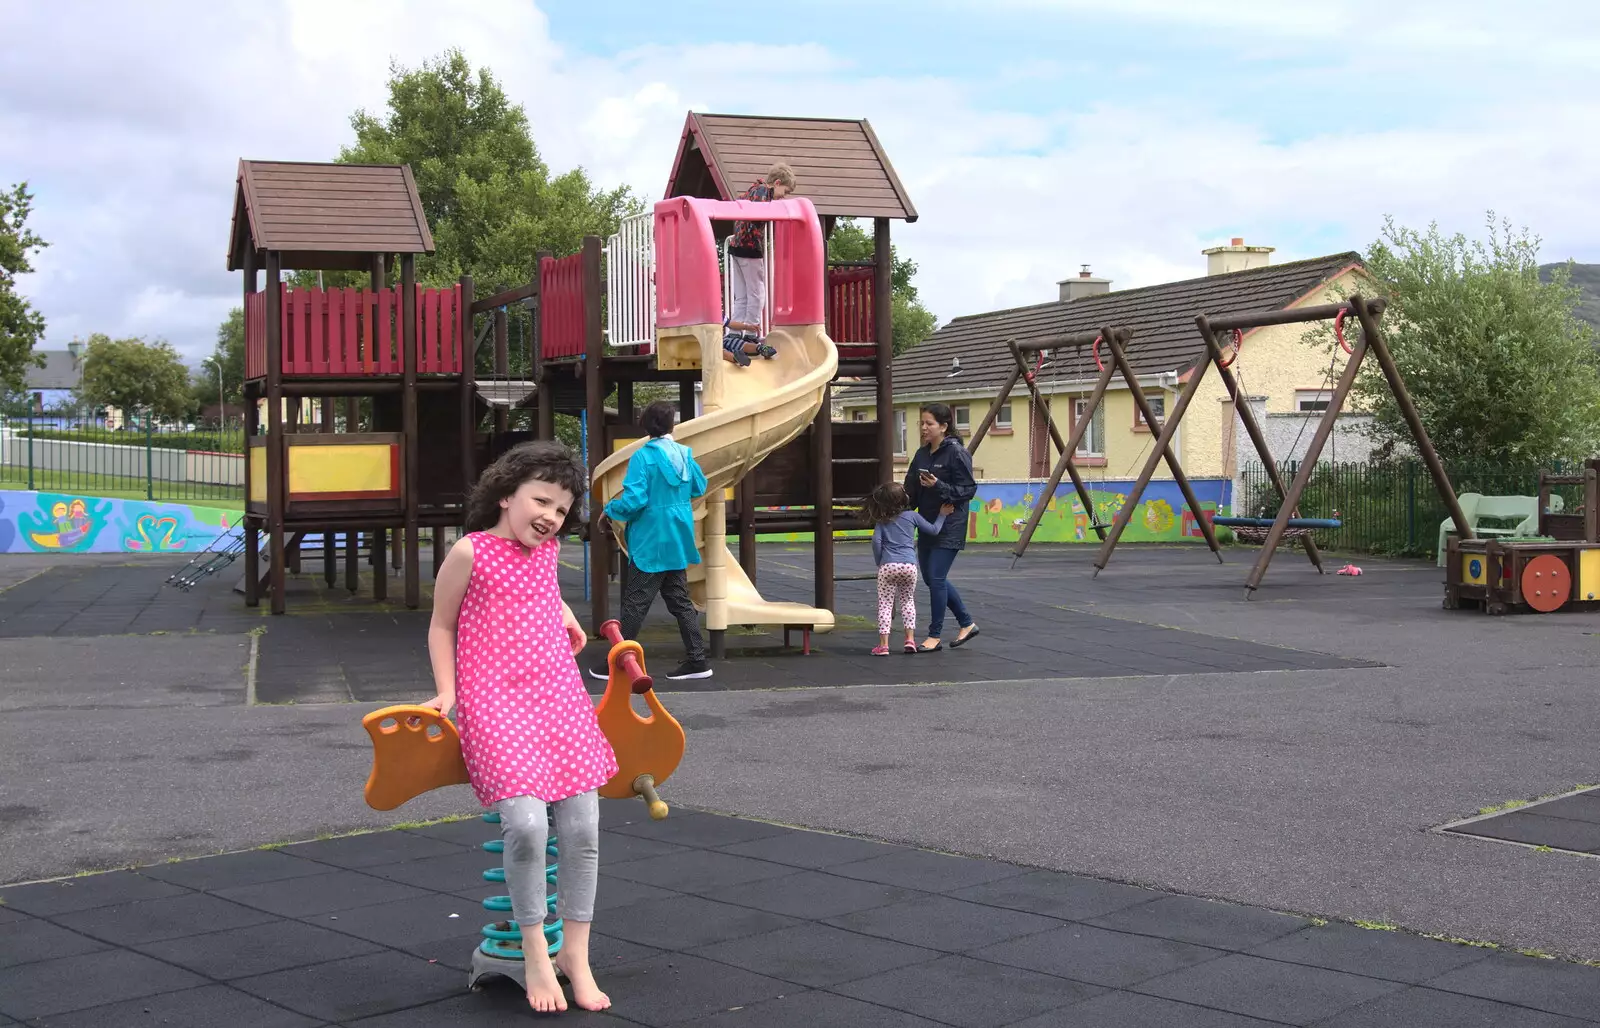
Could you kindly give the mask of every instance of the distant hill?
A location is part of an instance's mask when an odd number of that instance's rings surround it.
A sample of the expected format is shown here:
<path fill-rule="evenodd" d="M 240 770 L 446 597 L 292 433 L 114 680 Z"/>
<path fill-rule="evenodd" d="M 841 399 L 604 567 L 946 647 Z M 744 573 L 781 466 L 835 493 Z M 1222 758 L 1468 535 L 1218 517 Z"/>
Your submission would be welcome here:
<path fill-rule="evenodd" d="M 1575 311 L 1576 315 L 1600 331 L 1600 264 L 1573 264 L 1571 283 L 1581 291 L 1582 299 Z M 1540 267 L 1541 279 L 1548 281 L 1552 270 L 1562 265 L 1554 264 L 1547 264 Z"/>

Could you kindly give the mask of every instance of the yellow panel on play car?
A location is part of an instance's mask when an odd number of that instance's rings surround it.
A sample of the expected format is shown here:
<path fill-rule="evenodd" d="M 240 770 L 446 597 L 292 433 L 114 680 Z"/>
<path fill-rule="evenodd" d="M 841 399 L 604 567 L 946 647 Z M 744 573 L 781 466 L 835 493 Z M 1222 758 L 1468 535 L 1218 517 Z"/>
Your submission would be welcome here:
<path fill-rule="evenodd" d="M 1575 598 L 1586 601 L 1600 599 L 1600 549 L 1584 549 L 1579 552 L 1579 579 L 1574 594 Z"/>

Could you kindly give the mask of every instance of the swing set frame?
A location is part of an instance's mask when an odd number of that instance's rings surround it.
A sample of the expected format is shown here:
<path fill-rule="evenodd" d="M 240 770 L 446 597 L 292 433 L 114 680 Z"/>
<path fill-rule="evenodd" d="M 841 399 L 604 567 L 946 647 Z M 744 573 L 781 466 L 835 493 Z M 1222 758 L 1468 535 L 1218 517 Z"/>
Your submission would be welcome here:
<path fill-rule="evenodd" d="M 1069 475 L 1106 555 L 1126 525 L 1137 499 L 1132 498 L 1117 512 L 1108 538 L 1105 525 L 1095 519 L 1095 507 L 1073 458 L 1115 374 L 1120 374 L 1147 425 L 1164 427 L 1151 453 L 1145 481 L 1160 461 L 1165 460 L 1213 555 L 1223 561 L 1212 524 L 1202 515 L 1200 505 L 1171 445 L 1171 435 L 1154 414 L 1125 352 L 1134 332 L 1125 326 L 1105 326 L 1098 332 L 1080 332 L 1020 343 L 1011 338 L 1006 344 L 1014 365 L 968 446 L 969 453 L 975 453 L 1019 381 L 1025 382 L 1035 410 L 1042 415 L 1050 439 L 1060 454 L 1013 550 L 1012 567 L 1025 551 L 1064 475 Z M 1069 436 L 1064 440 L 1038 387 L 1037 374 L 1043 364 L 1043 351 L 1069 348 L 1080 350 L 1089 346 L 1099 372 L 1082 417 L 1076 418 Z M 1029 369 L 1025 354 L 1039 354 L 1035 368 Z M 1112 358 L 1108 365 L 1099 355 L 1103 343 Z"/>
<path fill-rule="evenodd" d="M 1013 566 L 1026 550 L 1063 475 L 1069 474 L 1082 505 L 1093 519 L 1095 509 L 1072 458 L 1115 373 L 1120 373 L 1144 421 L 1157 435 L 1140 472 L 1107 533 L 1105 524 L 1090 521 L 1102 544 L 1094 563 L 1094 576 L 1105 568 L 1159 464 L 1165 461 L 1213 555 L 1223 562 L 1212 519 L 1203 511 L 1171 446 L 1182 420 L 1210 368 L 1214 366 L 1280 500 L 1279 509 L 1260 544 L 1260 551 L 1245 584 L 1247 599 L 1258 589 L 1276 549 L 1287 537 L 1298 541 L 1318 573 L 1323 574 L 1321 555 L 1308 529 L 1293 525 L 1300 500 L 1368 352 L 1374 355 L 1461 540 L 1476 538 L 1378 326 L 1387 301 L 1356 294 L 1344 302 L 1284 310 L 1196 315 L 1195 323 L 1204 346 L 1169 415 L 1156 419 L 1125 353 L 1133 330 L 1120 326 L 1023 343 L 1007 340 L 1014 366 L 968 446 L 975 452 L 1019 381 L 1025 382 L 1036 410 L 1043 414 L 1050 438 L 1061 453 L 1013 549 Z M 1230 369 L 1242 351 L 1245 333 L 1260 327 L 1332 320 L 1337 343 L 1349 355 L 1292 483 L 1285 483 L 1254 413 L 1243 401 L 1240 381 Z M 1028 368 L 1026 355 L 1051 349 L 1092 347 L 1099 373 L 1083 417 L 1077 419 L 1069 438 L 1063 440 L 1036 382 L 1038 367 Z M 1353 316 L 1359 329 L 1353 345 L 1345 339 L 1344 322 Z M 1233 332 L 1232 352 L 1225 351 L 1216 334 Z M 1101 343 L 1108 347 L 1112 360 L 1108 365 L 1098 356 Z"/>

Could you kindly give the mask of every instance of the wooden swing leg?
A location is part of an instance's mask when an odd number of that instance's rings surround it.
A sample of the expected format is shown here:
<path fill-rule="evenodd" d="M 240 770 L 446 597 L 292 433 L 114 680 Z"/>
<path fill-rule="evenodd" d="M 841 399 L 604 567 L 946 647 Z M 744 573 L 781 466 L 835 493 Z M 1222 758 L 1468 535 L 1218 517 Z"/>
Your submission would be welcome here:
<path fill-rule="evenodd" d="M 1064 472 L 1070 474 L 1079 499 L 1093 523 L 1098 536 L 1103 542 L 1106 532 L 1096 519 L 1091 497 L 1072 460 L 1072 456 L 1080 444 L 1109 384 L 1114 368 L 1108 364 L 1102 371 L 1094 389 L 1088 399 L 1085 417 L 1076 419 L 1069 437 L 1062 445 L 1061 453 L 1046 486 L 1041 494 L 1013 551 L 1012 568 L 1025 551 L 1044 514 L 1049 500 L 1054 494 Z M 1020 361 L 1020 352 L 1013 355 Z M 1053 418 L 1047 415 L 1054 429 Z"/>
<path fill-rule="evenodd" d="M 1268 566 L 1319 459 L 1321 451 L 1332 431 L 1336 419 L 1354 382 L 1367 350 L 1365 329 L 1355 345 L 1328 405 L 1313 434 L 1300 467 L 1262 546 L 1260 555 L 1246 582 L 1248 599 L 1258 587 Z"/>
<path fill-rule="evenodd" d="M 1248 404 L 1242 402 L 1239 385 L 1231 371 L 1223 362 L 1223 353 L 1206 316 L 1202 314 L 1196 317 L 1196 323 L 1209 351 L 1211 364 L 1216 367 L 1232 401 L 1232 407 L 1237 413 L 1266 471 L 1268 477 L 1281 501 L 1287 496 L 1287 487 L 1278 469 L 1265 437 Z M 1308 558 L 1319 574 L 1324 572 L 1319 549 L 1308 533 L 1300 537 L 1300 542 Z"/>

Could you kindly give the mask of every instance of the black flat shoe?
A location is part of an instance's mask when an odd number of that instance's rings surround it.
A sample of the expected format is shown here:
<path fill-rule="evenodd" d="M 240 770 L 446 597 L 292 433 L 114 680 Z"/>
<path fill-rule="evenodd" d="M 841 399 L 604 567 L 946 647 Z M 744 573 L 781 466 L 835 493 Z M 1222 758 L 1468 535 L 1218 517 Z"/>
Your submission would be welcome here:
<path fill-rule="evenodd" d="M 980 633 L 980 629 L 974 624 L 970 632 L 964 637 L 959 637 L 952 641 L 951 648 L 957 648 L 974 638 L 978 637 Z"/>

